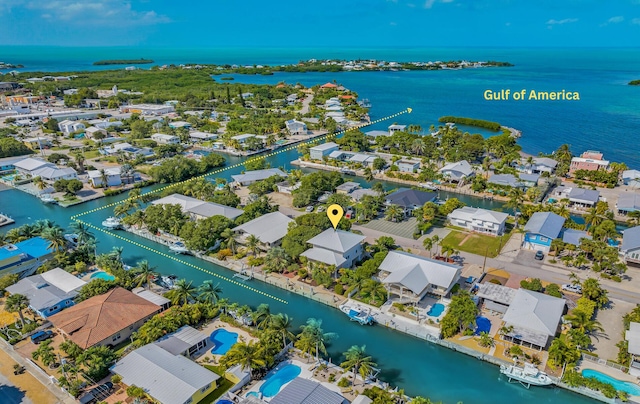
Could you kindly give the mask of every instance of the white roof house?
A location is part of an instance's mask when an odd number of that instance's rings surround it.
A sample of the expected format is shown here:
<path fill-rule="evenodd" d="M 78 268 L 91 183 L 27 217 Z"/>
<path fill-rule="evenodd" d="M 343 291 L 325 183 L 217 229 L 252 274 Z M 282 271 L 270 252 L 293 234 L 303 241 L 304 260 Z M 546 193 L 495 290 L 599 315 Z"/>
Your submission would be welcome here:
<path fill-rule="evenodd" d="M 206 346 L 209 339 L 209 335 L 203 333 L 186 324 L 174 332 L 163 337 L 154 343 L 156 345 L 174 355 L 183 355 L 188 357 Z"/>
<path fill-rule="evenodd" d="M 25 174 L 31 175 L 32 172 L 40 168 L 45 167 L 55 167 L 55 164 L 47 162 L 43 160 L 32 158 L 26 158 L 19 161 L 13 163 L 13 165 L 20 173 Z"/>
<path fill-rule="evenodd" d="M 345 267 L 351 267 L 355 261 L 358 261 L 362 255 L 362 244 L 366 237 L 361 235 L 341 230 L 335 230 L 330 228 L 307 241 L 314 247 L 300 254 L 310 260 L 321 262 L 330 265 L 334 265 L 338 268 Z"/>
<path fill-rule="evenodd" d="M 395 132 L 401 131 L 400 132 L 405 131 L 407 125 L 406 125 L 393 124 L 388 127 L 389 133 L 391 135 Z"/>
<path fill-rule="evenodd" d="M 281 170 L 277 168 L 271 168 L 267 169 L 257 170 L 248 171 L 243 174 L 236 175 L 232 175 L 233 181 L 243 186 L 249 185 L 255 182 L 263 180 L 273 176 L 287 177 L 287 174 Z"/>
<path fill-rule="evenodd" d="M 306 123 L 293 119 L 291 120 L 287 120 L 285 123 L 286 129 L 292 134 L 306 134 L 308 133 L 308 129 Z"/>
<path fill-rule="evenodd" d="M 231 137 L 231 139 L 238 141 L 239 143 L 243 143 L 250 138 L 255 137 L 257 136 L 254 134 L 242 134 L 240 135 L 236 135 Z"/>
<path fill-rule="evenodd" d="M 622 174 L 622 179 L 624 184 L 630 186 L 634 188 L 640 188 L 640 170 L 625 170 Z"/>
<path fill-rule="evenodd" d="M 487 233 L 493 235 L 501 235 L 504 231 L 506 221 L 509 215 L 506 213 L 483 209 L 482 208 L 462 207 L 451 212 L 448 217 L 451 223 L 457 226 L 463 227 L 471 231 L 475 231 L 483 233 Z"/>
<path fill-rule="evenodd" d="M 636 211 L 640 211 L 640 194 L 636 193 L 625 192 L 620 194 L 617 202 L 616 203 L 616 207 L 619 213 L 623 214 L 627 214 Z"/>
<path fill-rule="evenodd" d="M 165 404 L 183 404 L 190 401 L 192 397 L 201 391 L 206 392 L 215 388 L 219 376 L 194 362 L 180 355 L 174 355 L 155 344 L 149 344 L 133 351 L 120 360 L 110 370 L 121 376 L 123 383 L 129 386 L 134 385 L 140 387 L 154 399 Z"/>
<path fill-rule="evenodd" d="M 381 282 L 387 286 L 390 293 L 398 296 L 400 301 L 411 302 L 418 302 L 428 293 L 434 293 L 445 297 L 459 278 L 462 268 L 459 266 L 399 251 L 390 251 L 379 267 Z"/>
<path fill-rule="evenodd" d="M 465 160 L 461 160 L 461 161 L 450 163 L 441 168 L 439 171 L 441 173 L 452 181 L 459 181 L 466 178 L 470 177 L 474 175 L 474 171 L 471 165 Z"/>
<path fill-rule="evenodd" d="M 322 160 L 324 156 L 328 156 L 333 152 L 339 150 L 339 145 L 334 142 L 329 142 L 314 146 L 309 149 L 310 158 L 314 160 Z"/>
<path fill-rule="evenodd" d="M 88 138 L 92 138 L 95 135 L 99 133 L 101 133 L 105 135 L 107 134 L 107 131 L 105 129 L 96 127 L 95 126 L 91 126 L 85 129 L 85 134 Z"/>
<path fill-rule="evenodd" d="M 596 204 L 599 200 L 600 192 L 596 190 L 587 189 L 575 187 L 560 186 L 554 191 L 554 195 L 560 198 L 567 198 L 573 204 L 588 206 L 592 206 Z"/>
<path fill-rule="evenodd" d="M 155 205 L 162 204 L 177 204 L 181 206 L 183 212 L 190 214 L 194 219 L 206 218 L 218 215 L 224 216 L 231 220 L 233 220 L 244 213 L 242 210 L 219 204 L 210 202 L 206 202 L 201 200 L 176 193 L 160 199 L 151 202 Z"/>
<path fill-rule="evenodd" d="M 213 140 L 218 138 L 217 134 L 208 133 L 199 131 L 194 131 L 189 133 L 189 136 L 191 140 L 200 141 Z"/>
<path fill-rule="evenodd" d="M 117 167 L 112 167 L 104 169 L 106 177 L 107 186 L 118 186 L 122 184 L 121 177 L 121 167 L 119 166 Z M 102 174 L 99 170 L 89 170 L 87 173 L 90 181 L 94 187 L 99 187 L 103 185 L 103 181 Z"/>
<path fill-rule="evenodd" d="M 320 383 L 313 380 L 298 377 L 289 383 L 274 397 L 269 402 L 273 404 L 347 404 L 350 402 L 340 394 L 324 386 Z"/>
<path fill-rule="evenodd" d="M 151 134 L 151 139 L 161 144 L 176 144 L 180 142 L 180 138 L 178 136 L 165 134 L 157 133 L 152 135 Z"/>
<path fill-rule="evenodd" d="M 234 232 L 239 233 L 245 236 L 253 235 L 259 238 L 262 243 L 268 248 L 277 245 L 287 233 L 289 224 L 294 221 L 294 220 L 283 214 L 278 211 L 266 214 L 238 226 L 233 229 Z"/>
<path fill-rule="evenodd" d="M 45 181 L 54 182 L 60 179 L 77 179 L 77 174 L 76 170 L 70 167 L 59 168 L 56 166 L 45 166 L 31 172 L 32 177 L 41 177 Z"/>
<path fill-rule="evenodd" d="M 629 326 L 629 330 L 625 331 L 625 339 L 628 343 L 628 351 L 632 356 L 632 358 L 629 369 L 629 374 L 636 377 L 640 377 L 640 363 L 638 360 L 638 356 L 640 356 L 640 323 L 634 322 L 630 322 Z"/>
<path fill-rule="evenodd" d="M 622 231 L 623 237 L 622 243 L 620 249 L 621 255 L 622 253 L 624 257 L 626 262 L 640 263 L 640 226 L 636 226 Z"/>

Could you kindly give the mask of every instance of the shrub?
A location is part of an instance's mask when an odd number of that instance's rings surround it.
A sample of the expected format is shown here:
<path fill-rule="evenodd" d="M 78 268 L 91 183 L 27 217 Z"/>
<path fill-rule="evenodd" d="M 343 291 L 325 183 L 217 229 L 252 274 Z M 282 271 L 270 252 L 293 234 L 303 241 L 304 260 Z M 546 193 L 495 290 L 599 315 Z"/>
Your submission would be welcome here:
<path fill-rule="evenodd" d="M 250 257 L 247 262 L 248 264 L 248 265 L 256 267 L 261 265 L 264 264 L 265 259 L 263 258 L 265 257 Z"/>
<path fill-rule="evenodd" d="M 335 285 L 334 289 L 334 293 L 338 294 L 339 295 L 343 295 L 344 291 L 344 289 L 342 284 L 339 283 Z"/>
<path fill-rule="evenodd" d="M 335 373 L 331 373 L 328 378 L 328 380 L 331 384 L 332 383 L 335 381 L 336 375 Z"/>
<path fill-rule="evenodd" d="M 217 254 L 217 258 L 224 261 L 226 258 L 233 255 L 231 250 L 229 249 L 221 249 Z"/>
<path fill-rule="evenodd" d="M 395 302 L 391 305 L 400 311 L 403 312 L 407 309 L 406 308 L 403 304 L 396 302 Z"/>
<path fill-rule="evenodd" d="M 108 189 L 104 190 L 104 195 L 107 196 L 111 196 L 120 194 L 126 190 L 123 189 Z"/>
<path fill-rule="evenodd" d="M 513 345 L 509 350 L 510 355 L 515 356 L 520 356 L 524 354 L 524 353 L 521 347 L 517 345 Z"/>
<path fill-rule="evenodd" d="M 349 386 L 350 386 L 350 382 L 346 377 L 345 379 L 344 377 L 340 379 L 337 384 L 339 386 L 337 387 L 345 388 Z"/>
<path fill-rule="evenodd" d="M 116 374 L 117 375 L 112 376 L 111 381 L 114 385 L 117 384 L 118 384 L 122 381 L 122 377 L 121 376 Z"/>
<path fill-rule="evenodd" d="M 497 284 L 498 285 L 502 285 L 502 283 L 497 279 L 493 278 L 489 280 L 489 283 Z"/>
<path fill-rule="evenodd" d="M 546 294 L 556 297 L 561 298 L 562 296 L 559 285 L 553 283 L 548 285 L 545 289 Z"/>

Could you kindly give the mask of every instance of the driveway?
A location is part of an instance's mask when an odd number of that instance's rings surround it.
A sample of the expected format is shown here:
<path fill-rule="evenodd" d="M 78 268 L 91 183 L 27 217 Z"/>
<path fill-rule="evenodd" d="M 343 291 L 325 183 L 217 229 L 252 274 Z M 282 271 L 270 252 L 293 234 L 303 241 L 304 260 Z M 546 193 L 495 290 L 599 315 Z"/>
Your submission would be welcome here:
<path fill-rule="evenodd" d="M 512 262 L 512 263 L 538 269 L 542 267 L 544 261 L 535 260 L 535 251 L 531 250 L 520 250 L 515 257 Z"/>

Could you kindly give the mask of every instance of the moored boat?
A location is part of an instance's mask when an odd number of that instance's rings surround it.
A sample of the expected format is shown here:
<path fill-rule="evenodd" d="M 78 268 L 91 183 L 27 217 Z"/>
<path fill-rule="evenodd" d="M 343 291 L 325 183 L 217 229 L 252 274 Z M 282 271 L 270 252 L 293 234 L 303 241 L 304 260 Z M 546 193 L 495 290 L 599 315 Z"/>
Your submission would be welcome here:
<path fill-rule="evenodd" d="M 168 275 L 166 276 L 161 276 L 159 280 L 159 283 L 164 287 L 168 289 L 174 289 L 175 287 L 175 281 L 178 277 L 175 275 Z"/>
<path fill-rule="evenodd" d="M 370 314 L 370 310 L 361 307 L 356 305 L 343 304 L 339 307 L 342 312 L 344 312 L 352 321 L 356 321 L 362 325 L 372 325 L 375 321 L 374 317 Z"/>
<path fill-rule="evenodd" d="M 57 202 L 53 196 L 49 193 L 44 193 L 39 196 L 39 199 L 44 203 L 55 203 Z"/>
<path fill-rule="evenodd" d="M 515 365 L 500 365 L 500 373 L 508 377 L 510 383 L 514 380 L 520 383 L 528 389 L 531 385 L 538 386 L 544 386 L 553 384 L 554 382 L 546 373 L 539 371 L 535 365 L 529 363 L 525 363 L 524 367 L 519 367 Z"/>
<path fill-rule="evenodd" d="M 184 254 L 189 252 L 184 243 L 179 241 L 170 245 L 169 249 L 173 252 L 179 254 Z"/>
<path fill-rule="evenodd" d="M 117 229 L 121 227 L 121 220 L 115 217 L 110 217 L 108 218 L 102 222 L 102 226 L 108 229 Z"/>

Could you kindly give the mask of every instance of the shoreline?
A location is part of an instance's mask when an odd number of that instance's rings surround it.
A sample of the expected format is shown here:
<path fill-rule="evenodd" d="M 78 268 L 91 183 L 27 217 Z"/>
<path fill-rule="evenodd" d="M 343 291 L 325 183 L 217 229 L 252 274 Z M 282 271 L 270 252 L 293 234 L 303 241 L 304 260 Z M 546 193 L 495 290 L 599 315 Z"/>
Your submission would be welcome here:
<path fill-rule="evenodd" d="M 212 263 L 241 275 L 250 276 L 250 280 L 254 279 L 300 295 L 339 310 L 339 305 L 351 300 L 327 290 L 315 291 L 313 286 L 302 284 L 300 288 L 294 287 L 302 282 L 292 280 L 280 274 L 266 274 L 262 272 L 248 272 L 244 267 L 244 263 L 237 261 L 223 261 L 202 254 L 194 253 L 193 256 L 202 260 Z M 454 342 L 435 337 L 427 331 L 424 335 L 409 332 L 408 325 L 416 321 L 395 316 L 391 322 L 382 323 L 376 321 L 376 324 L 412 337 L 417 338 L 466 355 L 496 366 L 512 364 L 496 357 L 477 351 Z M 556 377 L 550 376 L 555 380 L 555 386 L 606 403 L 612 403 L 616 402 L 592 390 L 576 388 L 569 386 Z M 133 229 L 129 227 L 121 230 L 169 247 L 171 241 L 151 234 L 145 230 Z M 381 310 L 360 301 L 355 301 L 361 305 L 372 308 L 379 312 L 375 315 L 383 314 Z M 331 299 L 318 298 L 322 295 L 331 297 Z M 305 293 L 304 286 L 309 286 L 310 290 Z"/>

